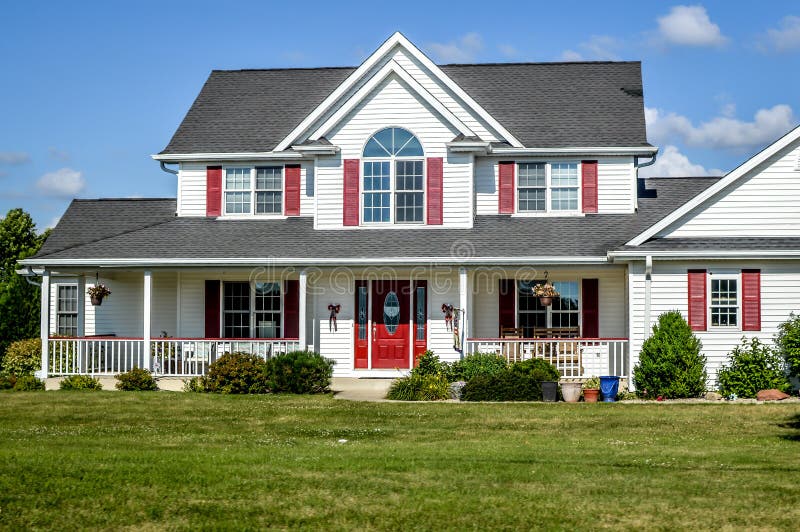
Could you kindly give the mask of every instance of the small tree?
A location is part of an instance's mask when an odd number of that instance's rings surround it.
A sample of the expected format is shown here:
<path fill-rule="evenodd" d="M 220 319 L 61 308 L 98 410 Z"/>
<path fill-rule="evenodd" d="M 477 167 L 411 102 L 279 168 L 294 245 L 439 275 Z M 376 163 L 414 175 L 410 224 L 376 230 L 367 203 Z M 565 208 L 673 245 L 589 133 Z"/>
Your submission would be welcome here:
<path fill-rule="evenodd" d="M 779 331 L 775 341 L 776 346 L 779 352 L 783 357 L 787 365 L 790 376 L 800 378 L 800 317 L 792 313 L 787 321 L 783 323 L 779 326 Z"/>
<path fill-rule="evenodd" d="M 698 397 L 705 391 L 707 375 L 705 367 L 706 359 L 701 353 L 702 344 L 678 311 L 670 311 L 659 316 L 658 323 L 653 326 L 653 334 L 643 343 L 638 364 L 634 369 L 634 382 L 638 390 L 647 392 L 648 396 L 655 397 L 660 395 L 666 398 L 677 398 Z"/>
<path fill-rule="evenodd" d="M 749 342 L 744 336 L 740 345 L 734 348 L 729 355 L 730 364 L 721 368 L 718 375 L 718 380 L 721 393 L 726 396 L 733 394 L 738 396 L 751 398 L 755 397 L 760 390 L 775 389 L 786 392 L 791 387 L 784 370 L 783 362 L 778 354 L 768 345 L 763 343 L 756 337 L 751 338 Z"/>

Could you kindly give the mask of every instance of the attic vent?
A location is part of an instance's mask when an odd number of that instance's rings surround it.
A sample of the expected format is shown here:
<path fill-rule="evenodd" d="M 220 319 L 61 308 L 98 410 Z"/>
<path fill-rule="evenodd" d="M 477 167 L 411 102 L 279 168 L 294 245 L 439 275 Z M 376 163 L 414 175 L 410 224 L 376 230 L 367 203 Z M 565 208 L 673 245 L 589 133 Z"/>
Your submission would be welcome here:
<path fill-rule="evenodd" d="M 642 97 L 643 95 L 643 89 L 641 88 L 629 88 L 623 87 L 619 89 L 630 96 Z"/>

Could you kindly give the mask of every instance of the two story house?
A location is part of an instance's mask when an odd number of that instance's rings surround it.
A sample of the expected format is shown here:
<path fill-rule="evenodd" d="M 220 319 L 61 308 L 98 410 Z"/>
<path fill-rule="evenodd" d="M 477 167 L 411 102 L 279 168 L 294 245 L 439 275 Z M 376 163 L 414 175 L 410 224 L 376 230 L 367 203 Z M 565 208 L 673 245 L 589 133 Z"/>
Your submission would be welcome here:
<path fill-rule="evenodd" d="M 263 355 L 308 347 L 335 361 L 336 377 L 395 377 L 409 370 L 423 351 L 432 350 L 444 360 L 455 360 L 472 351 L 493 351 L 513 359 L 543 357 L 555 363 L 564 376 L 616 375 L 629 378 L 642 342 L 660 311 L 682 309 L 705 344 L 712 374 L 744 331 L 769 337 L 800 296 L 796 131 L 725 178 L 639 179 L 638 169 L 654 162 L 658 149 L 647 142 L 639 62 L 538 63 L 437 65 L 397 32 L 356 68 L 328 68 L 213 71 L 166 148 L 153 157 L 176 182 L 177 198 L 74 200 L 37 256 L 22 262 L 24 274 L 42 276 L 43 373 L 111 375 L 138 365 L 163 376 L 201 375 L 222 352 L 240 350 Z M 99 305 L 92 305 L 85 291 L 101 282 L 113 292 Z M 559 294 L 549 303 L 534 295 L 533 286 L 549 281 Z"/>

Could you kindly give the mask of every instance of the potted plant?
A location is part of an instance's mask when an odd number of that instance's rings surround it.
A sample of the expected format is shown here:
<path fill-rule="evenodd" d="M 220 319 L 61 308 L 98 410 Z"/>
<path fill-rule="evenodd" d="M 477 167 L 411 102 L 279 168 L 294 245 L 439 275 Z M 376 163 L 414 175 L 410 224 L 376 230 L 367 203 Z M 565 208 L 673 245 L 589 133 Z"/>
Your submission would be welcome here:
<path fill-rule="evenodd" d="M 582 386 L 583 387 L 584 401 L 588 403 L 594 403 L 598 401 L 598 397 L 600 392 L 600 381 L 597 376 L 593 376 L 584 382 Z"/>
<path fill-rule="evenodd" d="M 533 290 L 534 295 L 538 297 L 542 306 L 551 306 L 553 298 L 561 296 L 550 282 L 546 280 L 545 282 L 534 285 Z"/>
<path fill-rule="evenodd" d="M 574 381 L 568 382 L 561 382 L 561 391 L 565 402 L 573 403 L 577 403 L 579 400 L 581 395 L 582 383 Z"/>
<path fill-rule="evenodd" d="M 111 294 L 111 292 L 105 284 L 99 283 L 89 288 L 88 288 L 87 292 L 90 297 L 92 305 L 97 306 L 101 305 L 104 298 Z"/>

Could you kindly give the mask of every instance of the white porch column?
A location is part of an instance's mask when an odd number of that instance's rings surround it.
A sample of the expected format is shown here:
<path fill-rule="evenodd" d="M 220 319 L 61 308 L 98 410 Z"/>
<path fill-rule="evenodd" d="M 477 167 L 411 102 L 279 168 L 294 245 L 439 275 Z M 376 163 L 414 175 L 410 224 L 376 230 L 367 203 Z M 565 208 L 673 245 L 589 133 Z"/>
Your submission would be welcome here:
<path fill-rule="evenodd" d="M 469 338 L 469 322 L 471 318 L 469 314 L 469 291 L 468 276 L 466 268 L 461 267 L 459 270 L 459 308 L 463 310 L 461 327 L 462 345 L 462 352 L 466 351 L 467 338 Z"/>
<path fill-rule="evenodd" d="M 49 340 L 50 310 L 50 272 L 46 270 L 42 273 L 41 292 L 41 311 L 40 332 L 42 347 L 42 353 L 41 368 L 37 376 L 43 379 L 47 378 L 49 365 Z"/>
<path fill-rule="evenodd" d="M 77 337 L 85 337 L 85 310 L 87 293 L 86 290 L 86 280 L 84 275 L 79 275 L 77 279 Z M 81 374 L 85 372 L 84 354 L 83 350 L 84 342 L 77 342 L 78 369 Z"/>
<path fill-rule="evenodd" d="M 299 349 L 303 350 L 307 349 L 306 315 L 307 309 L 307 272 L 303 269 L 299 274 L 299 304 L 298 308 L 299 324 L 298 330 L 299 342 Z"/>
<path fill-rule="evenodd" d="M 144 369 L 151 370 L 151 305 L 152 283 L 152 271 L 144 271 L 144 294 L 143 317 L 143 363 Z"/>

